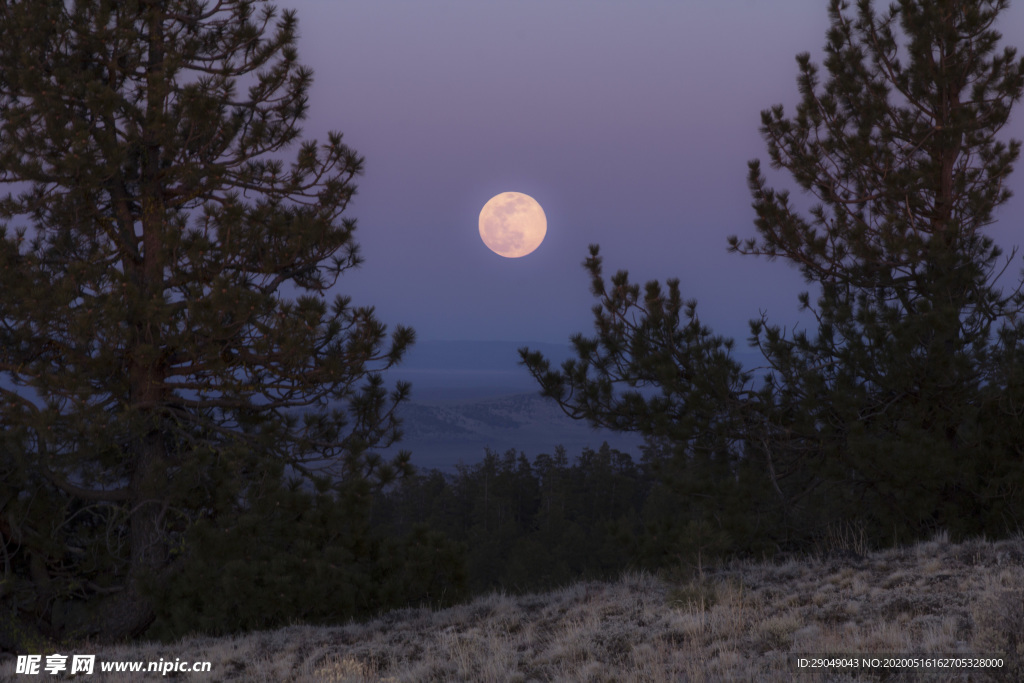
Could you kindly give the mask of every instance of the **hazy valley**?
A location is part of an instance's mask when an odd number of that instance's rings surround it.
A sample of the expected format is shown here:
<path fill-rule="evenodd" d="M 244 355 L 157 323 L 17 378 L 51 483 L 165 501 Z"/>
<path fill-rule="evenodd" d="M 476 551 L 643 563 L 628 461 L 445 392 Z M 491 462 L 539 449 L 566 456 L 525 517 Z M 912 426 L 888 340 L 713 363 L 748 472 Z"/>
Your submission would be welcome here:
<path fill-rule="evenodd" d="M 639 436 L 594 429 L 584 422 L 571 419 L 551 400 L 541 397 L 536 383 L 525 369 L 517 366 L 517 349 L 524 346 L 540 350 L 557 365 L 571 356 L 569 346 L 523 342 L 426 341 L 417 343 L 410 351 L 407 360 L 387 375 L 389 383 L 401 380 L 412 382 L 411 400 L 401 408 L 404 436 L 402 442 L 384 452 L 390 455 L 404 448 L 412 452 L 412 462 L 419 468 L 452 471 L 459 462 L 472 463 L 481 460 L 487 448 L 500 453 L 513 448 L 532 458 L 541 453 L 552 453 L 557 445 L 564 445 L 569 455 L 577 455 L 584 447 L 597 448 L 606 440 L 611 447 L 636 455 L 642 440 Z"/>

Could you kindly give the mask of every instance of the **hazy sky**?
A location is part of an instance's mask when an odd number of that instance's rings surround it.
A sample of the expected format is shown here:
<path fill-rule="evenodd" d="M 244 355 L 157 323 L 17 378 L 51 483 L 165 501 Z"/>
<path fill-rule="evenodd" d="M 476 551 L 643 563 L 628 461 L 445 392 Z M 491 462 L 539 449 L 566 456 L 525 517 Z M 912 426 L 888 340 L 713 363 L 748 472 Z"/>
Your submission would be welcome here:
<path fill-rule="evenodd" d="M 746 180 L 747 160 L 759 157 L 767 170 L 766 151 L 758 131 L 760 110 L 783 102 L 790 114 L 797 99 L 795 54 L 808 50 L 819 64 L 827 26 L 827 0 L 447 0 L 282 0 L 277 6 L 299 10 L 300 58 L 316 71 L 305 135 L 323 139 L 327 130 L 343 131 L 347 143 L 366 157 L 366 170 L 349 213 L 357 218 L 365 265 L 341 278 L 338 288 L 360 304 L 374 305 L 384 323 L 412 325 L 420 338 L 565 342 L 574 331 L 592 332 L 590 284 L 581 265 L 590 243 L 601 244 L 607 275 L 625 267 L 636 281 L 679 277 L 684 296 L 698 298 L 700 318 L 720 333 L 746 340 L 749 320 L 765 308 L 771 321 L 789 325 L 798 319 L 796 294 L 806 287 L 790 265 L 726 253 L 726 236 L 755 234 Z M 524 192 L 541 202 L 548 219 L 547 239 L 533 255 L 508 260 L 490 252 L 478 237 L 477 218 L 482 205 L 504 190 Z M 1019 163 L 1011 185 L 1017 195 L 1002 211 L 992 233 L 1005 248 L 1024 241 L 1024 170 Z M 1006 44 L 1024 49 L 1024 10 L 1014 5 L 998 25 Z M 1024 103 L 1003 134 L 1024 139 Z M 775 187 L 792 187 L 784 173 L 769 173 Z"/>

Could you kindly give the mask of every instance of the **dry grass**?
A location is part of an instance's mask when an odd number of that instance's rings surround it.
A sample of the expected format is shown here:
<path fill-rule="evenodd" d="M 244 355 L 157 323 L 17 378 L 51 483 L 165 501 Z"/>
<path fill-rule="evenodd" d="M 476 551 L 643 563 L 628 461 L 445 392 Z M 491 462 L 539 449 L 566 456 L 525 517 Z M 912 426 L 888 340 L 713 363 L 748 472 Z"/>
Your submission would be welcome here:
<path fill-rule="evenodd" d="M 951 544 L 941 536 L 928 543 L 860 556 L 850 553 L 763 563 L 733 563 L 686 582 L 633 573 L 614 583 L 580 583 L 556 592 L 514 597 L 496 594 L 445 610 L 413 609 L 392 612 L 370 622 L 328 628 L 300 626 L 230 638 L 188 638 L 170 647 L 153 644 L 107 648 L 97 653 L 102 660 L 207 660 L 213 663 L 212 674 L 180 674 L 181 680 L 294 682 L 433 681 L 584 681 L 817 680 L 1024 680 L 1024 537 L 1006 541 Z M 999 672 L 924 674 L 907 671 L 853 675 L 809 675 L 794 668 L 793 653 L 1002 655 L 1007 666 Z M 141 679 L 95 674 L 86 679 L 99 682 Z M 0 665 L 0 679 L 13 674 L 13 663 Z"/>

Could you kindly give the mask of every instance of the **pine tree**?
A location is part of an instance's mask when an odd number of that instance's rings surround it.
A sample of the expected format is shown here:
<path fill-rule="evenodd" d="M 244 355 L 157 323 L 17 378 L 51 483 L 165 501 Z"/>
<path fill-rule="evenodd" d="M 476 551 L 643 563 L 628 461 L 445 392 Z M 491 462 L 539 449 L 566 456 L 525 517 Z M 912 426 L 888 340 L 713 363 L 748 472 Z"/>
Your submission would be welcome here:
<path fill-rule="evenodd" d="M 818 200 L 804 215 L 786 193 L 769 188 L 756 160 L 750 164 L 749 184 L 755 201 L 757 239 L 729 239 L 733 251 L 789 260 L 821 291 L 814 304 L 805 292 L 800 302 L 817 320 L 815 335 L 802 331 L 789 335 L 764 320 L 752 322 L 753 335 L 772 367 L 764 405 L 774 428 L 762 439 L 764 456 L 776 456 L 782 468 L 793 473 L 787 493 L 794 498 L 812 491 L 811 515 L 821 521 L 821 505 L 832 507 L 832 522 L 851 516 L 866 518 L 874 535 L 918 536 L 943 528 L 957 534 L 1005 531 L 1005 519 L 995 526 L 981 522 L 985 510 L 1010 490 L 986 491 L 986 480 L 1019 464 L 1005 461 L 1012 443 L 977 429 L 989 409 L 981 396 L 992 391 L 994 358 L 1020 345 L 1020 329 L 1013 319 L 1024 301 L 1017 293 L 1004 294 L 996 281 L 1008 262 L 985 231 L 1010 195 L 1004 184 L 1020 151 L 1020 141 L 1001 142 L 997 136 L 1024 89 L 1024 64 L 1011 48 L 998 49 L 999 34 L 992 28 L 1006 1 L 902 0 L 879 14 L 864 0 L 851 16 L 846 2 L 832 0 L 824 65 L 829 74 L 823 85 L 808 53 L 798 55 L 800 102 L 792 119 L 778 105 L 762 113 L 762 129 L 773 168 L 787 170 L 802 190 Z"/>
<path fill-rule="evenodd" d="M 638 433 L 645 437 L 650 464 L 666 487 L 651 494 L 659 500 L 672 502 L 657 507 L 670 513 L 648 515 L 649 519 L 657 518 L 658 530 L 651 525 L 639 545 L 658 549 L 645 552 L 645 562 L 658 553 L 687 554 L 683 547 L 698 549 L 702 557 L 739 546 L 749 547 L 752 538 L 738 538 L 729 528 L 729 518 L 742 519 L 737 510 L 756 516 L 773 515 L 763 473 L 744 462 L 744 435 L 749 416 L 750 376 L 732 356 L 733 341 L 713 333 L 698 317 L 696 301 L 683 299 L 678 280 L 669 280 L 664 288 L 655 280 L 643 286 L 630 282 L 628 271 L 619 271 L 608 281 L 604 279 L 599 248 L 593 244 L 584 265 L 591 277 L 591 290 L 600 303 L 593 307 L 596 336 L 573 335 L 572 342 L 577 357 L 555 371 L 541 353 L 520 349 L 521 362 L 541 385 L 542 394 L 555 400 L 570 417 L 586 420 L 595 426 Z M 749 495 L 750 489 L 766 492 L 762 499 Z"/>
<path fill-rule="evenodd" d="M 1 596 L 9 613 L 53 633 L 76 631 L 115 638 L 137 635 L 154 619 L 153 603 L 140 586 L 167 580 L 186 558 L 185 535 L 201 520 L 206 529 L 250 507 L 245 501 L 276 477 L 330 475 L 339 487 L 386 481 L 408 468 L 407 453 L 390 463 L 371 452 L 399 438 L 396 406 L 407 396 L 407 384 L 387 391 L 377 371 L 396 364 L 413 338 L 412 330 L 398 326 L 390 336 L 369 307 L 354 307 L 348 297 L 324 298 L 343 272 L 360 264 L 354 220 L 345 215 L 364 161 L 333 132 L 323 144 L 300 138 L 313 73 L 297 61 L 297 17 L 258 0 L 48 1 L 0 4 L 0 178 L 10 190 L 0 203 L 0 439 L 5 443 L 0 469 L 17 479 L 0 503 L 0 533 L 8 557 Z"/>
<path fill-rule="evenodd" d="M 586 262 L 595 296 L 595 338 L 573 337 L 577 358 L 554 371 L 541 355 L 523 348 L 520 359 L 541 386 L 568 414 L 611 429 L 637 431 L 646 436 L 662 478 L 673 486 L 680 524 L 697 529 L 695 537 L 674 544 L 753 548 L 757 543 L 804 544 L 835 526 L 855 519 L 876 543 L 907 540 L 944 528 L 956 535 L 1005 532 L 1024 523 L 1024 447 L 1021 442 L 1024 328 L 1021 286 L 1004 293 L 997 281 L 1011 262 L 984 232 L 1010 195 L 1004 184 L 1020 151 L 1020 141 L 1000 142 L 998 135 L 1024 90 L 1024 63 L 1011 48 L 999 49 L 994 24 L 1006 1 L 900 0 L 878 15 L 869 0 L 860 0 L 852 17 L 847 2 L 831 0 L 825 64 L 830 77 L 822 84 L 808 53 L 798 55 L 800 101 L 793 119 L 779 105 L 762 113 L 762 130 L 773 167 L 786 170 L 817 201 L 804 215 L 785 191 L 770 189 L 757 160 L 748 168 L 758 235 L 752 239 L 729 238 L 731 251 L 790 260 L 819 291 L 813 304 L 809 292 L 799 298 L 817 328 L 790 332 L 763 319 L 752 321 L 752 340 L 770 365 L 763 385 L 755 390 L 748 375 L 728 356 L 731 343 L 700 324 L 694 302 L 684 303 L 676 281 L 648 283 L 644 293 L 621 272 L 605 284 L 596 246 Z"/>

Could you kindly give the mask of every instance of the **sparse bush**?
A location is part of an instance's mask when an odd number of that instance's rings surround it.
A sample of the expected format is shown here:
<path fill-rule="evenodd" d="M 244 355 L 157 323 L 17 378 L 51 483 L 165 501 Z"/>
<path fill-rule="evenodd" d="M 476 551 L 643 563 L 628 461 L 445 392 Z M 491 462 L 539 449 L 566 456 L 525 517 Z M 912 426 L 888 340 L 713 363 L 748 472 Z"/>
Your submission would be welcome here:
<path fill-rule="evenodd" d="M 718 595 L 715 583 L 705 578 L 701 577 L 683 585 L 672 588 L 668 593 L 668 605 L 701 611 L 711 609 L 717 602 Z"/>
<path fill-rule="evenodd" d="M 833 556 L 859 558 L 865 557 L 872 549 L 867 536 L 867 532 L 863 523 L 855 522 L 834 522 L 826 526 L 815 542 L 815 550 L 817 554 L 824 556 Z"/>

